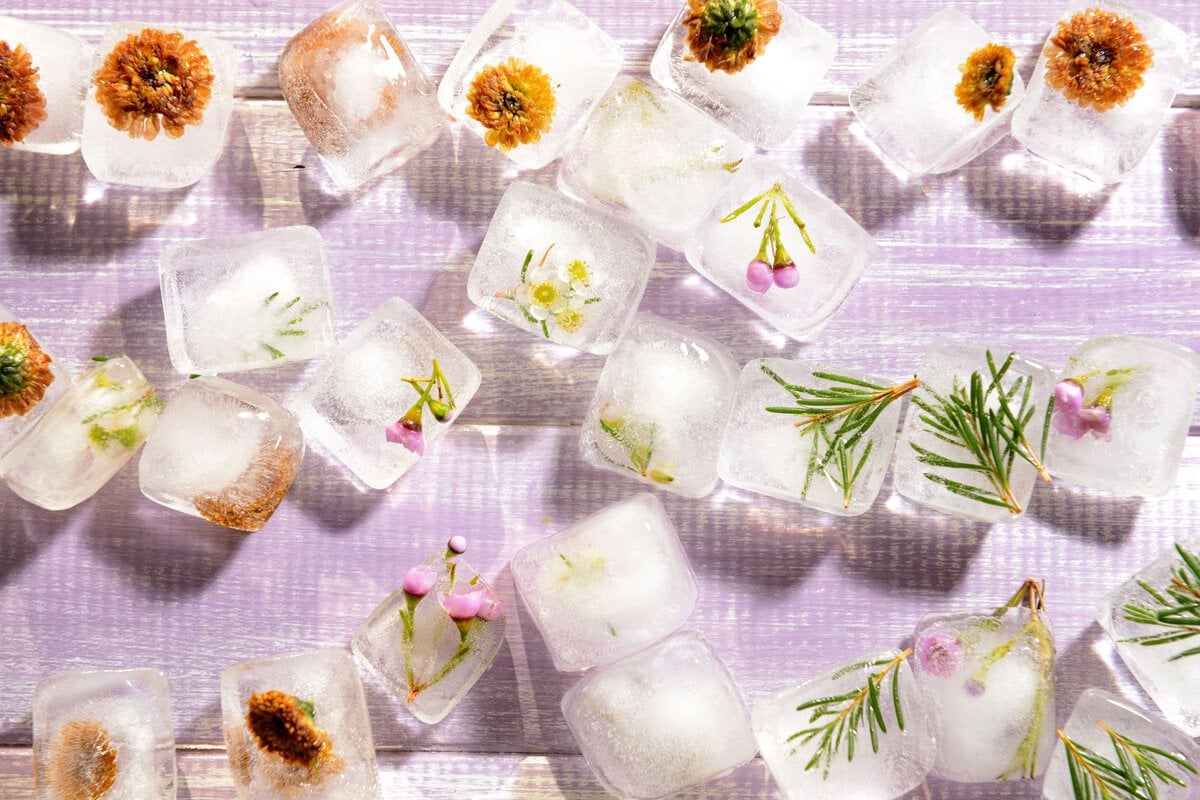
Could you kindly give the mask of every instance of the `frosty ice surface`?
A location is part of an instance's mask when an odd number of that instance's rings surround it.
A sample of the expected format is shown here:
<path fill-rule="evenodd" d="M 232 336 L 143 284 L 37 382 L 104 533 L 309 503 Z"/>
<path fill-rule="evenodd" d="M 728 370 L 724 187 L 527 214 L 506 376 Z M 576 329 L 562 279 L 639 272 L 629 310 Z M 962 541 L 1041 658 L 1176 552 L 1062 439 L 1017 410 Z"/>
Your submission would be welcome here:
<path fill-rule="evenodd" d="M 448 68 L 436 93 L 443 109 L 491 145 L 496 146 L 522 168 L 539 169 L 559 157 L 573 143 L 596 104 L 618 74 L 624 56 L 614 41 L 576 8 L 563 0 L 497 0 L 476 24 Z"/>
<path fill-rule="evenodd" d="M 889 51 L 882 61 L 870 70 L 851 91 L 850 104 L 859 120 L 880 148 L 907 171 L 916 174 L 952 172 L 975 158 L 1007 136 L 1010 118 L 1021 102 L 1026 88 L 1014 68 L 1015 55 L 957 8 L 946 8 L 925 21 Z M 996 90 L 996 86 L 1010 85 L 1007 93 Z M 978 72 L 972 60 L 982 61 Z"/>
<path fill-rule="evenodd" d="M 649 314 L 640 314 L 619 346 L 607 360 L 582 429 L 580 450 L 586 462 L 629 476 L 656 487 L 691 497 L 704 497 L 716 487 L 719 443 L 736 387 L 738 368 L 722 346 L 705 336 Z"/>
<path fill-rule="evenodd" d="M 694 608 L 698 589 L 687 558 L 671 522 L 659 500 L 652 494 L 640 494 L 603 510 L 561 532 L 527 546 L 513 557 L 511 564 L 514 581 L 558 668 L 565 671 L 583 670 L 630 655 L 663 638 L 680 626 Z"/>
<path fill-rule="evenodd" d="M 74 384 L 0 460 L 0 475 L 12 490 L 27 501 L 50 510 L 60 510 L 72 507 L 91 497 L 121 469 L 154 428 L 162 403 L 133 361 L 123 356 L 105 361 L 77 378 Z"/>
<path fill-rule="evenodd" d="M 311 358 L 330 349 L 334 343 L 330 280 L 323 240 L 318 230 L 308 226 L 295 226 L 233 236 L 179 242 L 166 247 L 158 260 L 169 351 L 173 365 L 181 374 L 211 374 L 249 370 Z"/>
<path fill-rule="evenodd" d="M 874 239 L 839 207 L 766 158 L 755 158 L 741 165 L 734 178 L 687 243 L 687 260 L 696 270 L 782 332 L 801 341 L 813 338 L 829 321 L 877 254 Z"/>
<path fill-rule="evenodd" d="M 70 154 L 79 149 L 83 118 L 84 103 L 92 61 L 92 47 L 76 36 L 43 24 L 16 18 L 0 16 L 0 53 L 5 53 L 10 74 L 5 77 L 21 87 L 20 96 L 15 96 L 10 88 L 6 94 L 6 131 L 0 135 L 0 146 L 50 154 Z"/>
<path fill-rule="evenodd" d="M 427 448 L 439 441 L 479 388 L 481 377 L 476 366 L 413 308 L 396 297 L 381 306 L 325 358 L 301 392 L 288 406 L 298 415 L 306 434 L 320 441 L 371 488 L 386 489 L 417 463 Z"/>
<path fill-rule="evenodd" d="M 0 303 L 0 457 L 47 411 L 66 390 L 69 380 L 53 357 L 43 349 L 44 342 L 38 339 L 36 333 L 21 323 L 14 313 Z"/>
<path fill-rule="evenodd" d="M 808 103 L 836 56 L 836 41 L 828 32 L 783 3 L 778 4 L 779 19 L 776 26 L 759 19 L 758 39 L 769 26 L 777 29 L 752 60 L 741 66 L 742 58 L 721 58 L 727 54 L 716 54 L 716 61 L 735 62 L 724 67 L 711 68 L 691 45 L 690 26 L 684 23 L 696 16 L 685 1 L 684 7 L 668 29 L 657 49 L 651 63 L 651 74 L 655 81 L 725 124 L 739 136 L 762 147 L 773 147 L 783 143 L 795 129 Z M 757 5 L 746 0 L 711 0 L 703 4 L 704 11 L 711 6 Z"/>
<path fill-rule="evenodd" d="M 1162 127 L 1177 91 L 1181 88 L 1193 58 L 1193 49 L 1187 33 L 1163 20 L 1124 3 L 1101 0 L 1073 0 L 1049 36 L 1029 83 L 1026 100 L 1013 116 L 1013 134 L 1025 147 L 1042 157 L 1101 183 L 1122 181 L 1142 160 Z M 1111 76 L 1099 82 L 1090 76 L 1097 74 Z"/>
<path fill-rule="evenodd" d="M 180 188 L 197 182 L 211 170 L 223 151 L 230 119 L 237 66 L 236 54 L 230 47 L 212 37 L 136 23 L 123 22 L 110 25 L 95 52 L 92 82 L 83 118 L 82 156 L 93 175 L 103 182 L 155 188 Z M 166 81 L 152 68 L 157 59 L 171 57 L 173 80 Z"/>
<path fill-rule="evenodd" d="M 1047 452 L 1048 466 L 1055 477 L 1115 495 L 1152 497 L 1166 494 L 1174 483 L 1188 435 L 1200 379 L 1200 356 L 1185 347 L 1127 336 L 1107 336 L 1089 340 L 1072 354 L 1060 377 Z"/>
<path fill-rule="evenodd" d="M 756 747 L 748 713 L 730 674 L 705 639 L 691 630 L 670 637 L 653 648 L 588 674 L 565 694 L 561 707 L 575 740 L 599 781 L 612 795 L 633 800 L 654 800 L 709 781 L 740 766 L 756 756 Z"/>
<path fill-rule="evenodd" d="M 469 279 L 468 293 L 473 303 L 507 321 L 544 339 L 604 355 L 612 351 L 636 312 L 656 257 L 656 247 L 641 231 L 603 211 L 572 200 L 555 191 L 525 182 L 514 182 L 506 191 L 483 241 Z"/>
<path fill-rule="evenodd" d="M 279 61 L 280 89 L 295 117 L 336 183 L 345 188 L 354 188 L 403 164 L 435 140 L 446 118 L 435 100 L 436 87 L 376 0 L 345 0 L 309 24 L 289 41 Z"/>
<path fill-rule="evenodd" d="M 235 664 L 224 671 L 221 681 L 221 704 L 225 738 L 237 796 L 243 800 L 362 800 L 377 797 L 377 776 L 375 754 L 363 687 L 352 656 L 338 647 Z"/>
<path fill-rule="evenodd" d="M 33 699 L 33 743 L 35 778 L 38 800 L 76 800 L 101 797 L 105 800 L 173 800 L 176 796 L 175 742 L 170 713 L 166 675 L 155 669 L 109 670 L 78 669 L 61 673 L 38 682 Z"/>

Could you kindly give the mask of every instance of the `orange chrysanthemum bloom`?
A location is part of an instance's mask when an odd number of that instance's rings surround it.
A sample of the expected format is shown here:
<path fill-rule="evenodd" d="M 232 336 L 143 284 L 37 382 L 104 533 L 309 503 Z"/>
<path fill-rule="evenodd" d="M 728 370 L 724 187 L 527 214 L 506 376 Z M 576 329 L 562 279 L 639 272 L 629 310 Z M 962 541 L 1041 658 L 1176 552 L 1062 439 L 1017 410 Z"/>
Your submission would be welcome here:
<path fill-rule="evenodd" d="M 515 58 L 509 58 L 505 63 L 484 68 L 474 79 L 466 95 L 467 115 L 488 129 L 485 136 L 486 143 L 506 151 L 513 149 L 519 145 L 537 142 L 550 128 L 556 108 L 556 100 L 549 76 L 542 69 Z"/>
<path fill-rule="evenodd" d="M 987 107 L 997 112 L 1004 106 L 1012 90 L 1014 79 L 1015 54 L 1009 47 L 999 44 L 991 43 L 975 51 L 960 68 L 963 76 L 955 91 L 958 103 L 978 121 L 983 121 Z"/>
<path fill-rule="evenodd" d="M 161 130 L 174 139 L 181 137 L 186 126 L 199 124 L 211 96 L 214 79 L 209 58 L 196 41 L 184 39 L 182 33 L 148 28 L 129 36 L 114 47 L 95 76 L 96 98 L 112 126 L 128 133 L 133 138 L 155 139 Z"/>
<path fill-rule="evenodd" d="M 204 493 L 193 498 L 193 503 L 198 513 L 206 520 L 228 528 L 249 532 L 258 531 L 267 523 L 289 490 L 300 465 L 295 452 L 289 449 L 264 446 L 256 456 L 255 461 L 232 485 L 221 492 Z"/>
<path fill-rule="evenodd" d="M 101 800 L 116 782 L 118 754 L 105 728 L 99 722 L 73 721 L 64 725 L 53 742 L 46 762 L 44 778 L 52 796 L 74 800 Z"/>
<path fill-rule="evenodd" d="M 247 726 L 260 749 L 279 756 L 291 764 L 312 768 L 331 750 L 332 744 L 328 735 L 315 725 L 313 705 L 279 691 L 272 690 L 253 694 L 248 702 Z"/>
<path fill-rule="evenodd" d="M 51 359 L 41 348 L 25 326 L 15 322 L 0 323 L 0 418 L 12 416 L 22 416 L 43 400 L 48 386 L 54 381 L 54 376 L 50 369 Z"/>
<path fill-rule="evenodd" d="M 38 86 L 38 68 L 33 65 L 31 56 L 23 45 L 17 44 L 14 49 L 5 41 L 0 40 L 0 146 L 8 148 L 22 141 L 46 119 L 46 99 Z"/>
<path fill-rule="evenodd" d="M 705 64 L 710 71 L 738 72 L 751 63 L 763 51 L 770 40 L 779 32 L 782 20 L 776 0 L 688 0 L 688 8 L 682 22 L 687 30 L 687 42 L 690 49 L 689 59 Z"/>
<path fill-rule="evenodd" d="M 1144 73 L 1153 65 L 1153 52 L 1132 20 L 1107 11 L 1089 9 L 1074 15 L 1069 21 L 1060 21 L 1057 31 L 1043 51 L 1048 59 L 1046 83 L 1083 107 L 1091 106 L 1101 113 L 1130 99 L 1144 83 Z"/>

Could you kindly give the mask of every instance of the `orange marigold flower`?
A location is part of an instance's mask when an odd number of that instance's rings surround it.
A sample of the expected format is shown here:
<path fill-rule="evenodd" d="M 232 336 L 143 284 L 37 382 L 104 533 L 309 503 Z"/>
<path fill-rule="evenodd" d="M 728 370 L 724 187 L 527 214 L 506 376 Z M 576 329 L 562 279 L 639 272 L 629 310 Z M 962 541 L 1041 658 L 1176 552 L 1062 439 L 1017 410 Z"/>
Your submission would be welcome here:
<path fill-rule="evenodd" d="M 984 120 L 986 108 L 998 111 L 1004 106 L 1012 90 L 1014 79 L 1015 54 L 1008 46 L 991 43 L 975 51 L 960 68 L 963 76 L 955 91 L 958 103 L 978 121 Z"/>
<path fill-rule="evenodd" d="M 104 727 L 99 722 L 85 721 L 72 721 L 62 727 L 51 745 L 45 768 L 44 779 L 54 797 L 76 800 L 101 800 L 117 780 L 117 751 Z"/>
<path fill-rule="evenodd" d="M 187 125 L 199 124 L 211 96 L 214 79 L 209 58 L 196 41 L 184 39 L 182 33 L 148 28 L 129 36 L 114 47 L 95 76 L 96 98 L 112 126 L 129 134 L 131 138 L 155 139 L 161 130 L 174 139 L 181 137 Z"/>
<path fill-rule="evenodd" d="M 272 440 L 270 446 L 264 445 L 256 455 L 254 463 L 230 486 L 220 492 L 209 492 L 193 497 L 193 503 L 198 513 L 206 520 L 231 529 L 250 532 L 258 531 L 268 522 L 289 490 L 300 465 L 296 453 L 288 448 L 276 448 Z"/>
<path fill-rule="evenodd" d="M 42 401 L 49 386 L 55 379 L 50 369 L 51 359 L 41 348 L 25 326 L 15 322 L 0 323 L 0 418 L 12 416 L 22 416 Z"/>
<path fill-rule="evenodd" d="M 46 98 L 38 87 L 39 75 L 26 48 L 18 43 L 14 49 L 6 41 L 0 40 L 0 146 L 8 148 L 20 142 L 46 119 Z"/>
<path fill-rule="evenodd" d="M 779 32 L 782 20 L 776 0 L 688 0 L 688 9 L 682 21 L 687 31 L 686 39 L 691 52 L 687 59 L 704 63 L 710 71 L 738 72 L 751 63 L 763 51 L 770 40 Z"/>
<path fill-rule="evenodd" d="M 1093 106 L 1097 112 L 1103 112 L 1130 99 L 1144 83 L 1143 74 L 1153 65 L 1153 51 L 1133 21 L 1114 13 L 1097 9 L 1089 9 L 1074 15 L 1070 20 L 1059 22 L 1057 31 L 1043 50 L 1047 58 L 1046 83 L 1083 107 Z"/>
<path fill-rule="evenodd" d="M 488 129 L 485 136 L 486 143 L 506 151 L 513 149 L 519 145 L 537 142 L 550 128 L 556 108 L 556 100 L 549 76 L 542 69 L 515 58 L 509 58 L 505 63 L 485 68 L 474 78 L 466 95 L 467 115 Z"/>
<path fill-rule="evenodd" d="M 249 729 L 260 749 L 279 756 L 289 763 L 312 768 L 331 750 L 332 744 L 328 735 L 315 724 L 313 706 L 283 692 L 273 690 L 254 694 L 249 699 L 246 720 Z"/>

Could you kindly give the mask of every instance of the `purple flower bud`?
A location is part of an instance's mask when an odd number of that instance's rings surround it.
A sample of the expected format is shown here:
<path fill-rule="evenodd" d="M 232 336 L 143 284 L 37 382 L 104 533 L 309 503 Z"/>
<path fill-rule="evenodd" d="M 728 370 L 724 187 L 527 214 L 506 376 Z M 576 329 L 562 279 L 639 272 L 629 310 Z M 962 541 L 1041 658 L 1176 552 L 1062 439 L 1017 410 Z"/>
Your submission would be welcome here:
<path fill-rule="evenodd" d="M 387 426 L 385 433 L 388 442 L 401 445 L 420 457 L 424 454 L 424 438 L 419 422 L 414 422 L 406 416 L 400 420 Z"/>
<path fill-rule="evenodd" d="M 1078 413 L 1078 418 L 1081 424 L 1100 438 L 1107 439 L 1111 437 L 1110 432 L 1112 417 L 1111 411 L 1105 406 L 1097 405 L 1082 409 Z"/>
<path fill-rule="evenodd" d="M 427 565 L 421 565 L 411 569 L 405 574 L 402 585 L 403 589 L 406 593 L 415 597 L 423 597 L 431 591 L 437 580 L 437 573 Z"/>
<path fill-rule="evenodd" d="M 1053 414 L 1053 424 L 1056 431 L 1062 435 L 1077 439 L 1086 434 L 1088 429 L 1079 416 L 1079 411 L 1061 408 L 1056 405 Z"/>
<path fill-rule="evenodd" d="M 954 675 L 961 665 L 963 654 L 962 642 L 955 636 L 945 632 L 937 631 L 920 637 L 917 644 L 916 651 L 918 662 L 924 672 L 943 678 L 948 678 Z"/>
<path fill-rule="evenodd" d="M 760 260 L 755 260 L 748 265 L 746 273 L 746 283 L 748 288 L 752 291 L 758 293 L 765 293 L 772 285 L 772 267 L 764 261 Z"/>
<path fill-rule="evenodd" d="M 460 554 L 464 553 L 467 548 L 467 541 L 465 537 L 461 535 L 455 535 L 450 538 L 447 545 L 449 550 L 455 553 Z"/>
<path fill-rule="evenodd" d="M 976 697 L 981 696 L 985 690 L 985 685 L 975 678 L 972 678 L 964 683 L 964 689 L 969 696 Z"/>
<path fill-rule="evenodd" d="M 773 272 L 773 277 L 775 285 L 782 289 L 791 289 L 798 285 L 799 281 L 799 273 L 794 263 L 775 268 Z"/>
<path fill-rule="evenodd" d="M 1074 379 L 1066 379 L 1058 382 L 1055 388 L 1055 411 L 1077 412 L 1082 408 L 1084 399 L 1084 390 L 1082 385 Z"/>
<path fill-rule="evenodd" d="M 478 615 L 485 599 L 483 592 L 479 591 L 472 591 L 461 594 L 442 594 L 439 599 L 441 605 L 448 615 L 454 620 L 463 621 L 471 619 Z"/>

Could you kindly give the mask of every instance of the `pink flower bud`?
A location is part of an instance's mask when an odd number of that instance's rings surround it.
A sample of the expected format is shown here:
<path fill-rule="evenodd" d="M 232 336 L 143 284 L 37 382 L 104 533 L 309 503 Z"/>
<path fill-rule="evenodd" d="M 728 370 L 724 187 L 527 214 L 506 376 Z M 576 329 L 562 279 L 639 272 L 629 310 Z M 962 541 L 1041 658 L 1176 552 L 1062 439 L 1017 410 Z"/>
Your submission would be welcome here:
<path fill-rule="evenodd" d="M 479 591 L 472 591 L 462 594 L 442 594 L 439 599 L 440 603 L 445 611 L 452 619 L 462 621 L 471 619 L 477 616 L 485 599 L 484 594 Z"/>
<path fill-rule="evenodd" d="M 1082 408 L 1084 399 L 1084 389 L 1080 383 L 1072 379 L 1066 379 L 1058 382 L 1055 388 L 1055 411 L 1077 412 Z"/>
<path fill-rule="evenodd" d="M 490 588 L 485 588 L 483 591 L 484 598 L 479 611 L 477 614 L 478 618 L 485 621 L 491 621 L 503 615 L 506 610 L 504 603 L 498 598 Z"/>
<path fill-rule="evenodd" d="M 939 631 L 919 637 L 916 649 L 917 659 L 922 671 L 943 678 L 948 678 L 954 675 L 960 667 L 963 656 L 963 645 L 955 635 Z"/>
<path fill-rule="evenodd" d="M 410 418 L 406 417 L 387 426 L 385 433 L 387 441 L 394 444 L 400 444 L 418 456 L 422 456 L 424 452 L 424 437 L 419 422 L 414 423 Z"/>
<path fill-rule="evenodd" d="M 1088 430 L 1094 433 L 1100 438 L 1105 439 L 1109 438 L 1112 419 L 1111 411 L 1105 406 L 1098 405 L 1082 409 L 1078 413 L 1078 418 L 1083 426 Z"/>
<path fill-rule="evenodd" d="M 791 289 L 798 285 L 799 281 L 799 272 L 793 262 L 784 266 L 775 268 L 773 274 L 774 284 L 781 289 Z"/>
<path fill-rule="evenodd" d="M 748 265 L 746 273 L 746 283 L 748 288 L 752 291 L 758 293 L 764 293 L 772 286 L 772 268 L 765 261 L 759 260 L 755 260 Z"/>
<path fill-rule="evenodd" d="M 428 594 L 437 582 L 437 573 L 427 565 L 421 565 L 411 569 L 405 574 L 402 584 L 403 589 L 406 593 L 415 597 L 422 597 Z"/>
<path fill-rule="evenodd" d="M 455 535 L 450 538 L 448 542 L 448 549 L 455 553 L 460 554 L 464 553 L 467 548 L 467 541 L 465 537 L 460 535 Z"/>

